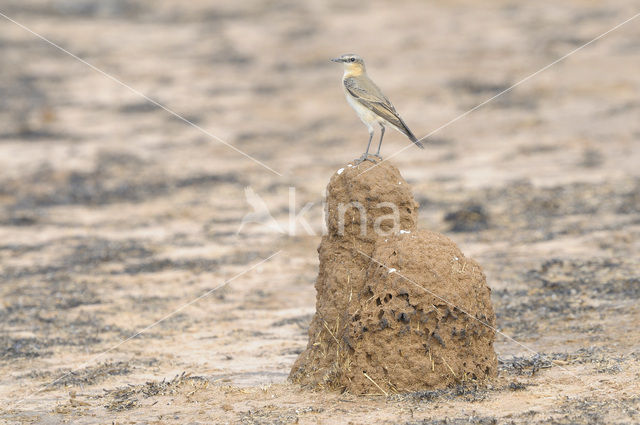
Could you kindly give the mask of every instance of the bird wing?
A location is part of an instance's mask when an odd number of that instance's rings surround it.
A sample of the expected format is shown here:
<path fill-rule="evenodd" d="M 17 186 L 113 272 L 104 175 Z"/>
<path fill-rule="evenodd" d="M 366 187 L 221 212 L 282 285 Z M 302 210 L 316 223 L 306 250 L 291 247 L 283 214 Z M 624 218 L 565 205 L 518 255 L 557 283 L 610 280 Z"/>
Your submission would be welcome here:
<path fill-rule="evenodd" d="M 349 77 L 344 79 L 344 85 L 347 91 L 357 100 L 377 114 L 386 119 L 387 119 L 385 115 L 390 115 L 397 116 L 397 112 L 392 104 L 375 84 L 369 78 L 364 75 L 357 77 Z"/>
<path fill-rule="evenodd" d="M 374 113 L 390 123 L 403 133 L 419 146 L 422 147 L 408 127 L 401 118 L 392 104 L 375 84 L 365 74 L 358 77 L 351 77 L 345 78 L 343 82 L 346 90 L 350 94 L 359 102 Z"/>

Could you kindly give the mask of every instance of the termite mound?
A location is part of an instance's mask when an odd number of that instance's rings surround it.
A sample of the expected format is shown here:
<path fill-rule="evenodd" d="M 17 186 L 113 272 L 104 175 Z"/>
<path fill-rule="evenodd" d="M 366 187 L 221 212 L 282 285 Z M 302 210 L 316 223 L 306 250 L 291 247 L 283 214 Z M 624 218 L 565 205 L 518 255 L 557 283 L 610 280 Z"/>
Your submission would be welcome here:
<path fill-rule="evenodd" d="M 497 373 L 497 360 L 493 346 L 495 318 L 486 279 L 479 264 L 465 256 L 451 240 L 438 233 L 417 229 L 418 206 L 408 185 L 394 166 L 386 162 L 376 164 L 366 161 L 357 165 L 353 163 L 333 174 L 327 188 L 327 231 L 318 249 L 320 261 L 318 277 L 315 286 L 317 292 L 316 311 L 309 328 L 309 340 L 306 350 L 296 359 L 289 379 L 306 387 L 346 391 L 356 394 L 383 394 L 437 389 L 461 383 L 486 381 Z"/>

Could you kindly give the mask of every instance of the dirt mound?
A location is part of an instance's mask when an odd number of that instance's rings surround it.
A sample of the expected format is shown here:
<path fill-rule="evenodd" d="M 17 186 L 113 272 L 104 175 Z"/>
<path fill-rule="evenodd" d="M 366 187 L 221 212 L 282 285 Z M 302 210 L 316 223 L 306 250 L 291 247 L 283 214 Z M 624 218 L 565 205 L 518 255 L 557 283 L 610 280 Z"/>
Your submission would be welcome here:
<path fill-rule="evenodd" d="M 327 190 L 327 218 L 328 230 L 319 247 L 320 267 L 316 284 L 317 296 L 316 313 L 310 325 L 308 346 L 295 363 L 289 376 L 292 381 L 311 387 L 347 390 L 353 393 L 388 393 L 440 388 L 464 381 L 485 379 L 496 374 L 497 362 L 493 347 L 494 331 L 480 322 L 495 326 L 495 318 L 483 272 L 477 262 L 466 258 L 452 241 L 440 234 L 416 229 L 418 206 L 408 185 L 395 167 L 386 162 L 374 167 L 372 163 L 366 162 L 357 166 L 350 164 L 332 177 Z"/>

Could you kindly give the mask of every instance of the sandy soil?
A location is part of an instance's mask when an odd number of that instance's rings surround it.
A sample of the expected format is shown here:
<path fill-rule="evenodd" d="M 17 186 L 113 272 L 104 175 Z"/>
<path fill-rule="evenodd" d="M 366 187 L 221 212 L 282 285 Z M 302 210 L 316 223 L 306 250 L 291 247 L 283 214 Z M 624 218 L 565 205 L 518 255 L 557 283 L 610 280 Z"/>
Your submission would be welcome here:
<path fill-rule="evenodd" d="M 500 376 L 488 388 L 462 386 L 445 391 L 368 397 L 307 391 L 286 382 L 292 363 L 306 345 L 308 323 L 314 311 L 318 243 L 322 229 L 322 194 L 331 174 L 363 151 L 368 134 L 344 100 L 339 85 L 342 70 L 327 58 L 354 51 L 366 58 L 369 70 L 417 135 L 423 136 L 640 11 L 635 1 L 501 2 L 309 2 L 253 0 L 241 2 L 100 0 L 3 0 L 0 11 L 158 101 L 277 171 L 280 177 L 0 17 L 0 423 L 132 423 L 353 424 L 632 423 L 640 422 L 640 167 L 640 49 L 640 21 L 633 21 L 432 136 L 424 152 L 410 147 L 392 160 L 413 188 L 420 205 L 420 227 L 445 233 L 485 268 L 501 332 L 541 354 L 537 355 L 503 335 L 497 338 Z M 312 201 L 306 216 L 316 235 L 299 226 L 294 236 L 253 223 L 236 233 L 244 215 L 252 211 L 244 193 L 249 186 L 285 229 L 289 222 L 290 186 L 297 209 Z M 388 157 L 409 143 L 400 134 L 389 132 L 381 153 Z M 134 338 L 127 339 L 205 293 L 206 295 Z"/>

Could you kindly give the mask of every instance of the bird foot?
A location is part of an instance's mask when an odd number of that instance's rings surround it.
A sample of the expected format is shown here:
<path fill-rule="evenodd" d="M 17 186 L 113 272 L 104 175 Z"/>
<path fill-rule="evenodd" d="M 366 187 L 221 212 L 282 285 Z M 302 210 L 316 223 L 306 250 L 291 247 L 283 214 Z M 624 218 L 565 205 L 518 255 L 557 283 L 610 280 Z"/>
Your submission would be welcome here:
<path fill-rule="evenodd" d="M 359 165 L 361 163 L 365 161 L 370 161 L 376 164 L 376 160 L 372 159 L 372 157 L 377 158 L 380 160 L 382 160 L 381 156 L 377 154 L 368 154 L 364 153 L 359 159 L 355 160 L 355 165 Z"/>

